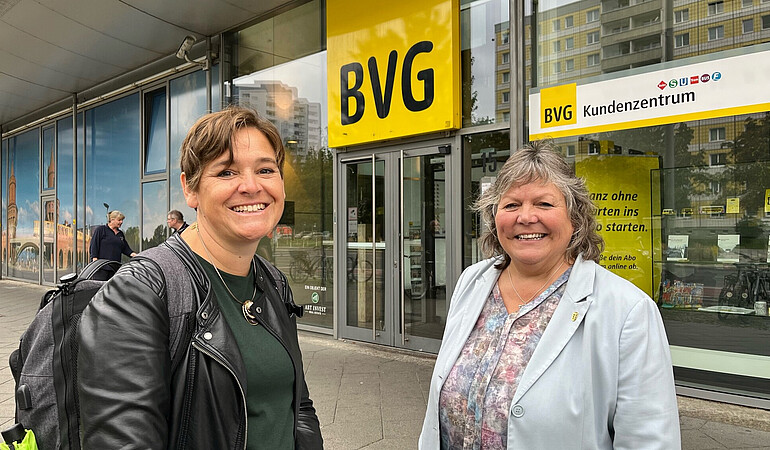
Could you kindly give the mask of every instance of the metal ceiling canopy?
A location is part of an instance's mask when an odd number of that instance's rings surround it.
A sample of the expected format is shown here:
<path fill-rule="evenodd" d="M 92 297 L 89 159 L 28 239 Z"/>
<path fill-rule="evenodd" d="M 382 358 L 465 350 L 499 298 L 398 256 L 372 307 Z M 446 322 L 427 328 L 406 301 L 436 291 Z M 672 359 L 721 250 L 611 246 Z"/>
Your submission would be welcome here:
<path fill-rule="evenodd" d="M 151 75 L 143 67 L 154 64 L 153 70 L 162 70 L 185 63 L 174 56 L 186 35 L 192 35 L 199 41 L 192 56 L 204 54 L 205 37 L 217 35 L 289 3 L 283 0 L 0 0 L 0 125 L 4 132 L 71 105 L 73 94 L 78 94 L 79 101 L 82 94 L 88 92 L 95 96 L 97 87 L 117 83 L 130 83 Z"/>

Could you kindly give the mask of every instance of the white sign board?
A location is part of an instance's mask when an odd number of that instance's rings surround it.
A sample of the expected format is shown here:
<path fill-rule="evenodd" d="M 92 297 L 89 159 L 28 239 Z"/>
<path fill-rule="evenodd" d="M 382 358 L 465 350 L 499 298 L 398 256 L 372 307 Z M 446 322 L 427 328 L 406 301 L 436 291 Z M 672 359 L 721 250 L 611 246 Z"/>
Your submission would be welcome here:
<path fill-rule="evenodd" d="M 770 90 L 767 86 L 767 75 L 770 71 L 770 51 L 752 53 L 585 84 L 569 84 L 545 88 L 529 96 L 529 115 L 530 139 L 534 140 L 610 131 L 735 115 L 770 111 Z"/>

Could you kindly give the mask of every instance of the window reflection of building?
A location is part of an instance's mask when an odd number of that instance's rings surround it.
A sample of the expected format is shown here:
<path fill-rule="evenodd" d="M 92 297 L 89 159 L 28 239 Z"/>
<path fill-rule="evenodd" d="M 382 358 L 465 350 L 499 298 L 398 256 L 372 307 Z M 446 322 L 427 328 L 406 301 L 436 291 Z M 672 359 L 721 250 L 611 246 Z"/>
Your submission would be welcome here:
<path fill-rule="evenodd" d="M 280 81 L 255 81 L 253 85 L 238 85 L 238 103 L 242 105 L 250 105 L 278 127 L 281 136 L 286 140 L 299 145 L 292 148 L 297 150 L 297 156 L 307 156 L 308 151 L 316 151 L 321 149 L 322 142 L 321 123 L 321 104 L 298 97 L 298 88 L 287 85 Z"/>

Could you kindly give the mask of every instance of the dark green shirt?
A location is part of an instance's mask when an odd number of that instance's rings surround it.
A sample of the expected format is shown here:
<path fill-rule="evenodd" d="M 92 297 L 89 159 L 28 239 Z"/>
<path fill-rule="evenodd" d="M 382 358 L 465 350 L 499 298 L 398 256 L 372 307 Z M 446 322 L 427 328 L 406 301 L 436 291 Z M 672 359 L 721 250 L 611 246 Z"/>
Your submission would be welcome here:
<path fill-rule="evenodd" d="M 220 271 L 222 277 L 239 301 L 238 304 L 224 287 L 213 266 L 200 256 L 196 255 L 208 277 L 224 318 L 232 331 L 246 367 L 247 385 L 243 387 L 245 391 L 247 408 L 247 449 L 294 449 L 294 411 L 293 404 L 294 382 L 294 367 L 289 355 L 281 343 L 261 325 L 253 326 L 246 321 L 241 310 L 241 302 L 252 298 L 255 285 L 253 270 L 247 277 L 236 276 Z M 257 287 L 256 299 L 264 293 Z"/>

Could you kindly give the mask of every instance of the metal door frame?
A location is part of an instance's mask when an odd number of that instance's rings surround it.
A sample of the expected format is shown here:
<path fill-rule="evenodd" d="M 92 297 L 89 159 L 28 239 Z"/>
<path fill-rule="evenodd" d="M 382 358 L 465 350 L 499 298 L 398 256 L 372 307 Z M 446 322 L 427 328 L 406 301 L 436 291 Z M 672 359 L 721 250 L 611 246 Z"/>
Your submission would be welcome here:
<path fill-rule="evenodd" d="M 339 270 L 335 270 L 336 310 L 337 325 L 336 337 L 351 339 L 428 352 L 437 353 L 441 343 L 440 339 L 432 339 L 414 336 L 406 337 L 403 331 L 405 323 L 404 311 L 403 246 L 403 203 L 401 199 L 403 192 L 403 170 L 404 158 L 417 156 L 438 155 L 445 151 L 445 203 L 447 221 L 445 225 L 447 249 L 446 279 L 448 297 L 457 276 L 455 268 L 460 266 L 461 261 L 456 258 L 460 246 L 452 237 L 456 235 L 454 213 L 457 206 L 450 202 L 460 180 L 455 181 L 451 151 L 455 138 L 446 138 L 404 145 L 385 146 L 337 154 L 337 184 L 339 188 L 336 201 L 338 214 L 336 225 L 335 256 Z M 384 205 L 374 205 L 373 209 L 379 206 L 385 206 L 384 244 L 373 245 L 373 249 L 384 249 L 385 267 L 378 267 L 380 260 L 374 259 L 374 278 L 378 270 L 383 270 L 383 294 L 385 322 L 384 331 L 376 331 L 376 320 L 372 320 L 373 330 L 347 326 L 347 212 L 346 197 L 347 189 L 346 166 L 350 164 L 372 162 L 374 184 L 375 164 L 380 161 L 384 162 Z M 377 312 L 376 295 L 372 305 L 373 315 Z"/>

